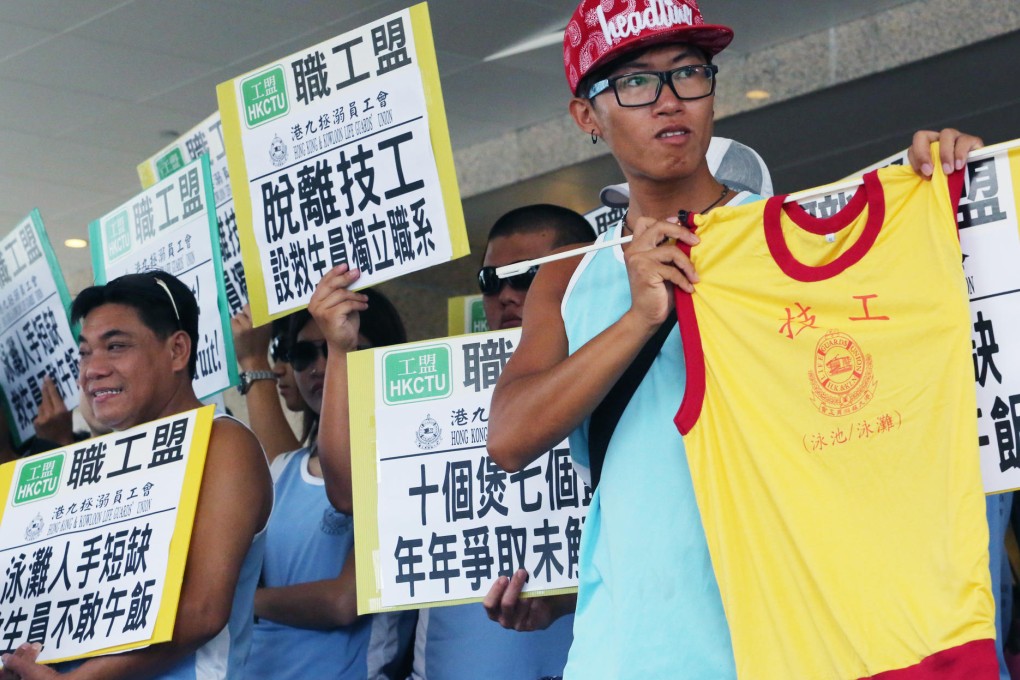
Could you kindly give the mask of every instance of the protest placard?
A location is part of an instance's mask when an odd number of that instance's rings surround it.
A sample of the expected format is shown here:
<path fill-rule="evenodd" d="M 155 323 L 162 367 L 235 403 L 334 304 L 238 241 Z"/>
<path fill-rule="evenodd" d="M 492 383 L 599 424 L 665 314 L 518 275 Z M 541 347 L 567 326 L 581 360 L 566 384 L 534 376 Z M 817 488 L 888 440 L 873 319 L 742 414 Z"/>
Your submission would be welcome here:
<path fill-rule="evenodd" d="M 427 6 L 422 3 L 301 51 L 220 85 L 217 90 L 254 324 L 259 325 L 306 305 L 316 284 L 330 267 L 346 264 L 363 272 L 357 286 L 368 286 L 466 255 L 469 250 L 443 105 Z"/>
<path fill-rule="evenodd" d="M 964 189 L 957 216 L 972 323 L 972 345 L 978 407 L 977 412 L 982 475 L 985 492 L 989 494 L 1020 489 L 1020 342 L 1020 269 L 1017 265 L 1020 260 L 1020 202 L 1020 143 L 1020 139 L 978 151 L 967 164 Z M 816 217 L 828 217 L 842 209 L 855 193 L 856 188 L 847 188 L 797 202 Z M 854 175 L 907 161 L 906 151 L 889 157 Z"/>
<path fill-rule="evenodd" d="M 79 404 L 77 343 L 68 320 L 70 296 L 59 265 L 46 233 L 38 210 L 34 210 L 0 241 L 0 360 L 3 369 L 0 378 L 10 430 L 18 445 L 35 435 L 34 422 L 42 397 L 43 378 L 49 374 L 69 411 Z"/>
<path fill-rule="evenodd" d="M 209 155 L 211 168 L 219 244 L 222 262 L 224 288 L 230 316 L 238 313 L 248 301 L 247 286 L 243 266 L 222 132 L 221 118 L 217 111 L 137 167 L 143 188 L 149 188 L 159 180 L 165 179 L 205 153 Z"/>
<path fill-rule="evenodd" d="M 481 332 L 489 330 L 480 294 L 460 296 L 448 298 L 448 332 L 450 336 L 471 333 Z"/>
<path fill-rule="evenodd" d="M 1020 488 L 1020 337 L 1020 246 L 1020 225 L 1018 221 L 1020 189 L 1020 147 L 968 163 L 965 189 L 958 218 L 972 321 L 972 347 L 978 395 L 978 424 L 984 485 L 987 494 Z"/>
<path fill-rule="evenodd" d="M 359 613 L 480 601 L 495 578 L 525 567 L 531 576 L 525 591 L 531 594 L 567 593 L 576 586 L 580 537 L 591 493 L 573 468 L 565 441 L 519 472 L 506 473 L 486 453 L 487 425 L 492 389 L 521 336 L 519 328 L 362 351 L 349 355 L 349 373 Z"/>
<path fill-rule="evenodd" d="M 596 235 L 600 235 L 605 232 L 611 227 L 615 226 L 626 214 L 626 208 L 621 207 L 601 206 L 584 214 L 584 216 L 595 231 Z"/>
<path fill-rule="evenodd" d="M 91 224 L 89 228 L 92 259 L 97 285 L 123 275 L 157 269 L 167 271 L 183 281 L 196 296 L 200 313 L 199 320 L 197 355 L 197 375 L 194 382 L 195 394 L 202 399 L 237 384 L 238 376 L 221 260 L 209 158 L 206 154 Z"/>
<path fill-rule="evenodd" d="M 0 526 L 0 564 L 5 568 L 0 596 L 0 619 L 3 623 L 0 646 L 9 651 L 28 641 L 43 644 L 40 661 L 54 662 L 130 649 L 171 639 L 210 434 L 213 407 L 204 407 L 0 466 L 0 496 L 5 500 Z"/>

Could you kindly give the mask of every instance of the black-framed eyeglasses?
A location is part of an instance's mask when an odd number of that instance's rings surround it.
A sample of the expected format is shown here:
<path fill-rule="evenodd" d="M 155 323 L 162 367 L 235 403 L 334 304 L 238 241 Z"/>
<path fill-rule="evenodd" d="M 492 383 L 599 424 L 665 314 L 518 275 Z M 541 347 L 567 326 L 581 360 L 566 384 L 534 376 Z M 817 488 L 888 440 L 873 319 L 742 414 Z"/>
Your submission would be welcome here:
<path fill-rule="evenodd" d="M 287 354 L 290 363 L 294 371 L 300 372 L 305 370 L 317 361 L 320 355 L 324 359 L 328 357 L 328 347 L 327 343 L 324 339 L 323 341 L 299 341 L 294 343 L 290 348 Z"/>
<path fill-rule="evenodd" d="M 534 265 L 524 272 L 501 279 L 496 275 L 496 267 L 489 266 L 481 268 L 478 273 L 478 284 L 482 295 L 491 295 L 498 294 L 504 284 L 508 284 L 512 289 L 523 292 L 528 290 L 539 268 L 538 264 Z"/>
<path fill-rule="evenodd" d="M 657 101 L 661 93 L 663 83 L 667 83 L 675 96 L 681 100 L 695 100 L 707 97 L 714 93 L 718 66 L 710 64 L 702 65 L 686 65 L 667 71 L 645 71 L 628 73 L 598 81 L 591 86 L 588 95 L 589 100 L 609 89 L 614 91 L 618 104 L 623 107 L 638 107 L 650 105 Z"/>

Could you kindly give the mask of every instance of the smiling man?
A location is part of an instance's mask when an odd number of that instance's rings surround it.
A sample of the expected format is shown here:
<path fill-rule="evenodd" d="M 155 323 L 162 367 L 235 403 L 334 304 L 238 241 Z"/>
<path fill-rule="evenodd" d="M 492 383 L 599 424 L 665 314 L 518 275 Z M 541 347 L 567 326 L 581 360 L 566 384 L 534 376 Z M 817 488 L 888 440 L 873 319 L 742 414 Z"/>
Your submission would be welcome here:
<path fill-rule="evenodd" d="M 108 680 L 154 678 L 166 679 L 205 678 L 223 680 L 243 677 L 253 618 L 253 598 L 261 567 L 265 526 L 272 508 L 272 487 L 266 459 L 255 436 L 245 426 L 227 417 L 217 417 L 213 424 L 172 641 L 128 653 L 99 657 L 62 669 L 68 677 Z M 100 423 L 117 431 L 202 406 L 193 391 L 198 330 L 198 306 L 190 290 L 172 275 L 156 271 L 120 277 L 103 286 L 86 288 L 72 306 L 72 323 L 81 323 L 79 342 L 81 362 L 79 379 L 83 397 Z M 4 659 L 4 678 L 13 673 L 26 680 L 59 677 L 59 671 L 33 663 L 39 648 L 25 645 Z"/>

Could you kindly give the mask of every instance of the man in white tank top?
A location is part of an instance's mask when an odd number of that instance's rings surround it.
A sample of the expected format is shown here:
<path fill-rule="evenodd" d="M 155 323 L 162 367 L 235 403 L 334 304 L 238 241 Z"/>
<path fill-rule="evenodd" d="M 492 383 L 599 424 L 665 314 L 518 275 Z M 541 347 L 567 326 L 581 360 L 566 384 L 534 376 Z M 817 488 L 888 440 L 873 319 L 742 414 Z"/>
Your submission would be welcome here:
<path fill-rule="evenodd" d="M 261 537 L 272 508 L 272 482 L 260 443 L 245 426 L 228 418 L 218 418 L 213 423 L 173 637 L 171 641 L 131 652 L 88 659 L 74 669 L 74 677 L 110 680 L 154 678 L 222 679 L 242 677 L 250 636 L 251 608 L 261 560 Z M 196 358 L 198 307 L 189 288 L 170 274 L 153 271 L 121 277 L 105 285 L 87 288 L 76 299 L 72 308 L 73 323 L 80 323 L 80 386 L 98 422 L 117 431 L 202 406 L 192 387 Z M 27 680 L 56 677 L 57 671 L 34 663 L 39 647 L 25 644 L 4 660 L 6 669 Z"/>

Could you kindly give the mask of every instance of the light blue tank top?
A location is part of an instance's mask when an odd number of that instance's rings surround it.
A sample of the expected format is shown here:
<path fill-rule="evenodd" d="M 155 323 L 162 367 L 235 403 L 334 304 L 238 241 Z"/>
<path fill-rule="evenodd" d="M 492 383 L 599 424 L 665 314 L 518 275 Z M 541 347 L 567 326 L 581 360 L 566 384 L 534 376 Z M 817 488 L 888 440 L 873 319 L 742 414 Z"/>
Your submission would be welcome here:
<path fill-rule="evenodd" d="M 619 421 L 604 460 L 600 482 L 591 501 L 581 540 L 578 602 L 574 633 L 565 679 L 614 678 L 721 680 L 736 677 L 730 638 L 694 494 L 683 442 L 672 420 L 683 396 L 686 378 L 679 329 L 675 326 Z M 566 290 L 561 309 L 571 354 L 620 318 L 630 307 L 630 291 L 621 248 L 616 246 L 589 253 L 580 263 Z M 589 467 L 587 432 L 589 419 L 569 436 L 571 456 L 585 477 Z M 602 235 L 600 241 L 620 236 L 619 224 Z M 730 202 L 734 205 L 759 198 L 745 193 Z"/>
<path fill-rule="evenodd" d="M 255 624 L 252 647 L 245 680 L 307 680 L 360 680 L 391 677 L 392 667 L 409 645 L 414 616 L 400 613 L 362 617 L 352 625 L 332 630 L 313 630 L 297 628 L 262 619 Z M 278 587 L 332 578 L 339 574 L 353 545 L 354 537 L 352 518 L 335 510 L 327 499 L 323 480 L 308 472 L 309 448 L 304 448 L 278 457 L 272 464 L 276 502 L 274 512 L 268 528 L 262 583 L 265 587 Z M 407 625 L 400 626 L 401 619 L 408 621 Z"/>
<path fill-rule="evenodd" d="M 520 632 L 505 629 L 489 619 L 481 603 L 420 610 L 415 641 L 413 680 L 536 680 L 562 677 L 572 637 L 573 615 L 563 616 L 544 631 Z"/>

